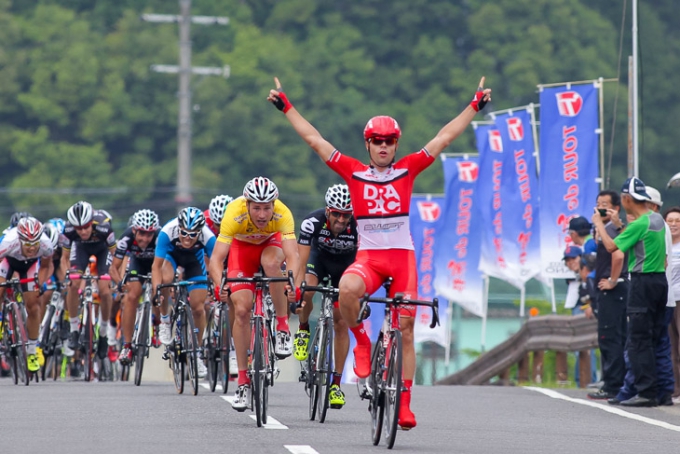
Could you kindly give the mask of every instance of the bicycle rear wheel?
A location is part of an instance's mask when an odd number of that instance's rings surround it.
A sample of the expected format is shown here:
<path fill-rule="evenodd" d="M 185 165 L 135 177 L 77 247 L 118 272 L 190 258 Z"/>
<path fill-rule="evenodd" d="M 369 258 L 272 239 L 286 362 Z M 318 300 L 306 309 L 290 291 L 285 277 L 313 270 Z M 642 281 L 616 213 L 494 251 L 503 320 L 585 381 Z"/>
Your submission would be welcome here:
<path fill-rule="evenodd" d="M 141 316 L 138 325 L 138 330 L 135 346 L 135 371 L 134 382 L 136 386 L 140 386 L 142 378 L 144 363 L 146 357 L 148 353 L 149 330 L 150 320 L 150 304 L 147 300 L 142 307 Z"/>
<path fill-rule="evenodd" d="M 324 336 L 321 343 L 318 375 L 319 387 L 319 422 L 324 423 L 326 418 L 327 412 L 330 405 L 330 388 L 332 380 L 333 368 L 333 327 L 327 318 L 324 322 Z"/>
<path fill-rule="evenodd" d="M 312 341 L 309 345 L 309 351 L 307 360 L 307 369 L 305 386 L 308 392 L 309 398 L 309 419 L 313 421 L 316 418 L 319 396 L 317 384 L 317 353 L 319 349 L 319 338 L 321 330 L 321 326 L 316 328 Z"/>
<path fill-rule="evenodd" d="M 253 388 L 253 394 L 256 417 L 257 426 L 262 427 L 266 422 L 266 411 L 264 407 L 265 402 L 264 391 L 266 384 L 264 379 L 265 375 L 265 356 L 263 339 L 264 333 L 263 321 L 261 317 L 256 317 L 253 324 L 252 357 L 251 365 L 252 369 L 251 380 Z"/>
<path fill-rule="evenodd" d="M 13 317 L 13 312 L 9 310 L 9 306 L 5 305 L 6 310 L 3 310 L 2 333 L 3 352 L 6 361 L 9 366 L 11 373 L 13 382 L 16 386 L 19 381 L 14 343 L 14 327 L 16 323 Z"/>
<path fill-rule="evenodd" d="M 231 342 L 231 336 L 229 319 L 228 314 L 228 307 L 225 303 L 220 311 L 219 322 L 219 356 L 222 391 L 225 395 L 228 391 L 228 386 L 230 374 L 229 363 L 229 358 Z"/>
<path fill-rule="evenodd" d="M 384 424 L 386 441 L 388 449 L 391 449 L 394 445 L 397 430 L 402 386 L 402 339 L 401 332 L 397 330 L 392 332 L 389 350 L 389 356 L 387 364 L 386 377 L 384 389 Z"/>
<path fill-rule="evenodd" d="M 21 308 L 17 305 L 13 305 L 13 314 L 15 322 L 14 327 L 14 331 L 16 351 L 16 365 L 19 379 L 19 383 L 23 383 L 26 387 L 30 384 L 31 376 L 28 370 L 27 359 L 27 343 L 28 341 L 25 322 L 25 318 L 22 313 Z"/>
<path fill-rule="evenodd" d="M 173 343 L 168 348 L 170 355 L 170 365 L 173 371 L 174 380 L 178 394 L 182 394 L 184 390 L 185 370 L 185 358 L 184 347 L 181 333 L 185 324 L 183 318 L 178 314 L 173 322 L 174 330 L 173 334 L 174 338 Z"/>
<path fill-rule="evenodd" d="M 380 333 L 376 342 L 372 356 L 371 369 L 371 374 L 369 375 L 371 395 L 369 406 L 372 421 L 371 430 L 373 445 L 378 445 L 381 437 L 384 413 L 384 401 L 382 377 L 382 369 L 381 365 L 384 363 L 385 353 L 383 345 L 383 333 Z"/>
<path fill-rule="evenodd" d="M 218 327 L 215 325 L 214 320 L 216 307 L 213 307 L 210 312 L 207 319 L 206 333 L 204 336 L 205 339 L 204 344 L 205 358 L 207 363 L 209 387 L 210 391 L 214 393 L 218 379 L 219 362 L 218 349 L 219 338 Z"/>
<path fill-rule="evenodd" d="M 198 391 L 199 380 L 197 364 L 199 354 L 200 346 L 198 342 L 198 336 L 191 308 L 187 306 L 184 311 L 186 321 L 185 325 L 186 331 L 184 332 L 185 338 L 182 344 L 186 346 L 186 359 L 189 370 L 189 376 L 192 388 L 193 396 L 197 395 Z"/>
<path fill-rule="evenodd" d="M 54 345 L 51 341 L 52 336 L 52 332 L 51 328 L 52 324 L 52 319 L 54 315 L 56 309 L 54 305 L 48 303 L 46 313 L 40 327 L 39 343 L 43 350 L 43 354 L 46 356 L 50 356 L 53 352 Z"/>

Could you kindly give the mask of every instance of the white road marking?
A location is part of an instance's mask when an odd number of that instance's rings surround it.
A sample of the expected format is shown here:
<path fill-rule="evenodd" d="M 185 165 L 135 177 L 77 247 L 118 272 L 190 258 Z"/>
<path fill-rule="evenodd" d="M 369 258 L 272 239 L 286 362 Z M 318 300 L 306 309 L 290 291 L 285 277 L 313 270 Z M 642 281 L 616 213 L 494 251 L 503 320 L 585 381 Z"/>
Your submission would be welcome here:
<path fill-rule="evenodd" d="M 314 449 L 308 445 L 284 445 L 285 448 L 293 454 L 320 454 Z"/>
<path fill-rule="evenodd" d="M 271 417 L 272 416 L 267 416 L 267 423 L 262 426 L 266 429 L 288 429 L 288 427 L 284 425 L 277 420 Z M 251 418 L 256 421 L 257 418 L 256 415 L 250 415 Z"/>
<path fill-rule="evenodd" d="M 616 407 L 603 405 L 595 402 L 583 399 L 572 398 L 553 390 L 534 387 L 523 387 L 526 389 L 533 391 L 538 392 L 553 398 L 560 399 L 570 402 L 596 408 L 611 413 L 627 418 L 674 431 L 680 432 L 680 426 L 675 425 L 662 421 L 656 420 L 651 418 L 628 412 Z"/>

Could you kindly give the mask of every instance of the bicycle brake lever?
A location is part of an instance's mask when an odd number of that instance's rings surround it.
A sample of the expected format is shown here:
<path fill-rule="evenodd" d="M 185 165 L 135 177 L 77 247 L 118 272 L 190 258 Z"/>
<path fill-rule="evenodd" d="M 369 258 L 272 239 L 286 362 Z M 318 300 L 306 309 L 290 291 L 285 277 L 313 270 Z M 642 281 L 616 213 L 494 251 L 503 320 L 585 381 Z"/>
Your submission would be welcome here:
<path fill-rule="evenodd" d="M 359 314 L 356 323 L 360 323 L 364 320 L 370 317 L 371 311 L 370 307 L 368 304 L 368 300 L 370 296 L 367 292 L 362 299 Z"/>
<path fill-rule="evenodd" d="M 441 323 L 439 323 L 438 308 L 438 298 L 434 298 L 432 306 L 431 305 L 432 311 L 432 321 L 429 327 L 433 329 Z"/>

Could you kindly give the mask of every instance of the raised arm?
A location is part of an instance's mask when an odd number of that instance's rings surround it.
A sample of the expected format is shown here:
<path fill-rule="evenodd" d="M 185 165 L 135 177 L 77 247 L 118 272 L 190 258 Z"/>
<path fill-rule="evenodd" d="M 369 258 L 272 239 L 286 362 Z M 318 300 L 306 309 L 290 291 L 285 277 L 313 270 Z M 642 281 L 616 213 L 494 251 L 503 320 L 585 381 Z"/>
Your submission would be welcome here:
<path fill-rule="evenodd" d="M 316 128 L 303 117 L 292 105 L 285 94 L 282 90 L 279 80 L 274 77 L 276 88 L 271 90 L 267 100 L 285 114 L 295 130 L 300 136 L 319 156 L 325 162 L 329 160 L 331 155 L 334 150 L 334 146 L 324 139 Z"/>
<path fill-rule="evenodd" d="M 432 156 L 436 157 L 452 142 L 464 131 L 474 118 L 477 112 L 483 108 L 487 102 L 491 100 L 491 88 L 483 89 L 485 79 L 483 76 L 480 81 L 479 86 L 471 103 L 456 117 L 443 127 L 431 141 L 425 147 Z"/>

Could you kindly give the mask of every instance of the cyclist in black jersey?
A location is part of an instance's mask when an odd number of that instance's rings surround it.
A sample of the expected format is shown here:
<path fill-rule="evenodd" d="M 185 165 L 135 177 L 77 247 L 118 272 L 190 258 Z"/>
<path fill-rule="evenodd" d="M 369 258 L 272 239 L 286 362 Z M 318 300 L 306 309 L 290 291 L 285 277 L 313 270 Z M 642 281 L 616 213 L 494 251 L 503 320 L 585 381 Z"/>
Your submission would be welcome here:
<path fill-rule="evenodd" d="M 357 247 L 357 224 L 352 215 L 352 208 L 348 186 L 343 184 L 336 184 L 328 189 L 325 196 L 326 206 L 311 213 L 302 221 L 298 245 L 301 268 L 300 273 L 304 273 L 306 283 L 315 286 L 326 277 L 330 276 L 332 286 L 337 287 L 344 270 L 355 261 Z M 335 369 L 330 390 L 330 408 L 342 408 L 345 403 L 345 397 L 340 387 L 343 369 L 349 348 L 348 326 L 340 314 L 336 300 L 334 311 L 334 333 Z M 294 339 L 294 357 L 300 361 L 306 361 L 308 354 L 308 347 L 310 336 L 309 317 L 313 307 L 312 299 L 314 292 L 305 292 L 303 307 L 299 311 L 299 327 Z"/>
<path fill-rule="evenodd" d="M 105 210 L 93 210 L 92 205 L 84 201 L 80 201 L 70 207 L 67 213 L 68 221 L 65 226 L 62 246 L 65 253 L 62 254 L 62 267 L 76 273 L 82 273 L 88 268 L 90 256 L 95 255 L 97 262 L 97 275 L 104 275 L 108 274 L 110 252 L 116 247 L 115 234 L 112 229 L 110 216 Z M 68 348 L 75 351 L 79 346 L 79 297 L 77 289 L 81 282 L 78 278 L 69 285 L 72 290 L 67 293 L 66 303 L 69 314 L 71 331 L 69 337 Z M 98 283 L 100 300 L 100 333 L 107 333 L 112 301 L 112 295 L 109 282 L 101 279 Z M 102 359 L 106 358 L 108 343 L 107 337 L 100 335 L 97 350 L 98 355 Z"/>
<path fill-rule="evenodd" d="M 144 281 L 136 275 L 150 275 L 155 254 L 156 242 L 160 228 L 158 214 L 145 208 L 134 213 L 131 226 L 127 228 L 118 241 L 111 266 L 109 272 L 113 280 L 119 284 L 119 290 L 122 290 L 120 284 L 123 277 L 120 272 L 125 256 L 129 255 L 129 270 L 130 274 L 125 285 L 127 292 L 123 298 L 122 328 L 123 332 L 123 347 L 118 358 L 121 364 L 130 364 L 132 360 L 132 352 L 131 345 L 136 313 L 136 306 L 142 293 L 142 286 Z"/>

